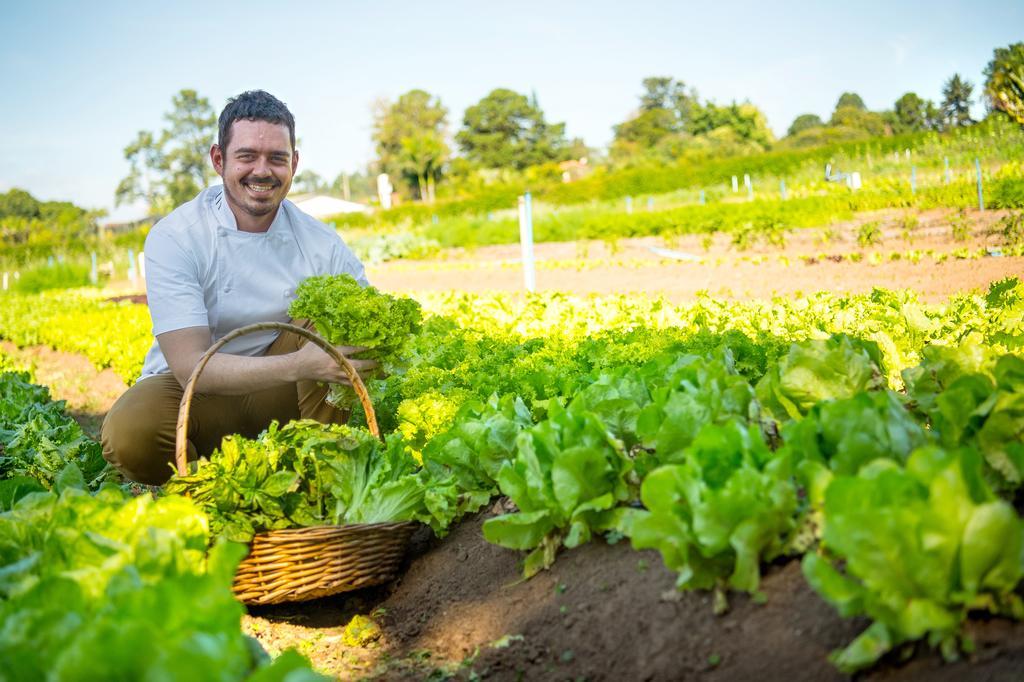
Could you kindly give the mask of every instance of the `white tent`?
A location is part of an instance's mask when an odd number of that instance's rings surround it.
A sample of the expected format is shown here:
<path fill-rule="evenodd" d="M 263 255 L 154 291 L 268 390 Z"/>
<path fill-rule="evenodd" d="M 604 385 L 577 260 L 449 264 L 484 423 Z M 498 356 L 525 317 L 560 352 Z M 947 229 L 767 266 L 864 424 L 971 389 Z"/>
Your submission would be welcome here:
<path fill-rule="evenodd" d="M 299 209 L 315 218 L 320 219 L 345 213 L 366 212 L 370 210 L 368 206 L 355 202 L 347 201 L 333 197 L 313 194 L 304 194 L 289 198 Z"/>

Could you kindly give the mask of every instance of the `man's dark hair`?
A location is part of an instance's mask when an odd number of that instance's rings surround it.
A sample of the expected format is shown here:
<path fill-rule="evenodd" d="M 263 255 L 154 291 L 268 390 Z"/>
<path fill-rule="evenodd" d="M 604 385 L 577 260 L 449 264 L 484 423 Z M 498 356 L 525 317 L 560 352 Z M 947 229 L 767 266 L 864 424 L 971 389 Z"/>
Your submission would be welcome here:
<path fill-rule="evenodd" d="M 285 104 L 272 95 L 262 90 L 250 90 L 230 99 L 220 115 L 218 123 L 218 144 L 222 151 L 226 151 L 230 138 L 232 124 L 237 120 L 263 121 L 275 124 L 283 124 L 288 127 L 291 146 L 294 151 L 295 145 L 295 124 L 294 117 Z"/>

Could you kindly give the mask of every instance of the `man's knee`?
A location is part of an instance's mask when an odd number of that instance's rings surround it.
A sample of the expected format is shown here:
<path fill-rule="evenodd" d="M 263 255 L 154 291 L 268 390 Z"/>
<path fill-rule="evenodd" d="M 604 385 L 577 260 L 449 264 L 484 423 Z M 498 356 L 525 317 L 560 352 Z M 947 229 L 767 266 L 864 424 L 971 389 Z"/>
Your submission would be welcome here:
<path fill-rule="evenodd" d="M 101 440 L 104 458 L 130 479 L 144 484 L 159 485 L 167 481 L 172 472 L 171 466 L 174 456 L 173 426 L 169 427 L 168 418 L 152 401 L 144 399 L 130 391 L 122 395 L 107 415 L 101 428 Z"/>

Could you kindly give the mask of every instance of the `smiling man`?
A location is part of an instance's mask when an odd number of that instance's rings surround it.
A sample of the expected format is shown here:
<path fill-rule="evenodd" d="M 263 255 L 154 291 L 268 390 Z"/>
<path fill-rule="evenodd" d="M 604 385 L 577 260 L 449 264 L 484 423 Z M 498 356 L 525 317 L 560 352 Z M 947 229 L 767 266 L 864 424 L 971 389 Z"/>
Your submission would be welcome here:
<path fill-rule="evenodd" d="M 141 378 L 113 405 L 102 427 L 103 456 L 133 481 L 161 485 L 172 473 L 176 419 L 184 385 L 207 348 L 233 330 L 258 321 L 290 321 L 287 312 L 298 283 L 306 277 L 323 274 L 349 274 L 365 285 L 364 267 L 331 228 L 305 214 L 286 199 L 298 162 L 294 118 L 284 103 L 264 91 L 248 91 L 229 101 L 219 118 L 218 142 L 211 147 L 210 158 L 224 185 L 207 189 L 157 223 L 147 237 L 145 248 L 147 295 L 155 339 L 145 361 Z M 227 433 L 255 436 L 274 419 L 312 418 L 324 422 L 341 422 L 343 415 L 325 402 L 326 389 L 321 382 L 348 383 L 334 361 L 316 345 L 303 343 L 295 334 L 264 332 L 236 338 L 212 357 L 198 381 L 189 423 L 190 458 L 210 453 Z M 373 369 L 373 362 L 352 360 L 358 371 Z M 355 349 L 341 347 L 346 355 Z"/>

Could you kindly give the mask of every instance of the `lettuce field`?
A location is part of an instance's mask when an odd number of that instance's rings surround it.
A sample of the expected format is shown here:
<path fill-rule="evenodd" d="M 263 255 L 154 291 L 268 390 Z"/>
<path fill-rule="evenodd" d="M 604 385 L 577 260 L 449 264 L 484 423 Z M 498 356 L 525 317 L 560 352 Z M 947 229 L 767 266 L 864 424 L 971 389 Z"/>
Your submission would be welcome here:
<path fill-rule="evenodd" d="M 150 339 L 147 306 L 96 289 L 1 295 L 0 306 L 0 680 L 530 679 L 1014 679 L 1024 667 L 1024 354 L 1024 288 L 1012 230 L 1017 216 L 1006 212 L 975 224 L 962 254 L 946 235 L 888 213 L 874 226 L 890 245 L 840 239 L 799 242 L 807 260 L 766 241 L 692 264 L 643 263 L 633 270 L 665 268 L 682 280 L 742 267 L 769 279 L 803 278 L 803 291 L 757 296 L 629 290 L 600 295 L 568 286 L 533 294 L 426 284 L 435 276 L 496 281 L 501 268 L 464 256 L 382 266 L 369 275 L 383 290 L 362 290 L 341 278 L 316 278 L 300 286 L 292 314 L 312 320 L 325 339 L 367 345 L 386 371 L 367 382 L 384 438 L 370 437 L 357 406 L 346 427 L 304 421 L 273 425 L 254 440 L 235 435 L 160 490 L 125 483 L 101 458 L 95 430 L 78 404 L 99 375 L 134 382 Z M 400 578 L 391 584 L 304 603 L 245 608 L 231 595 L 232 576 L 254 533 L 323 524 L 407 520 L 419 523 Z M 885 268 L 897 262 L 933 284 L 912 287 Z M 61 358 L 86 358 L 90 368 L 74 378 L 58 372 Z M 957 261 L 984 282 L 943 280 Z M 622 256 L 609 251 L 599 273 L 624 271 Z M 924 243 L 932 255 L 912 260 L 906 253 Z M 847 233 L 867 233 L 863 216 Z M 842 264 L 831 255 L 865 253 Z M 566 260 L 548 274 L 576 269 Z"/>

